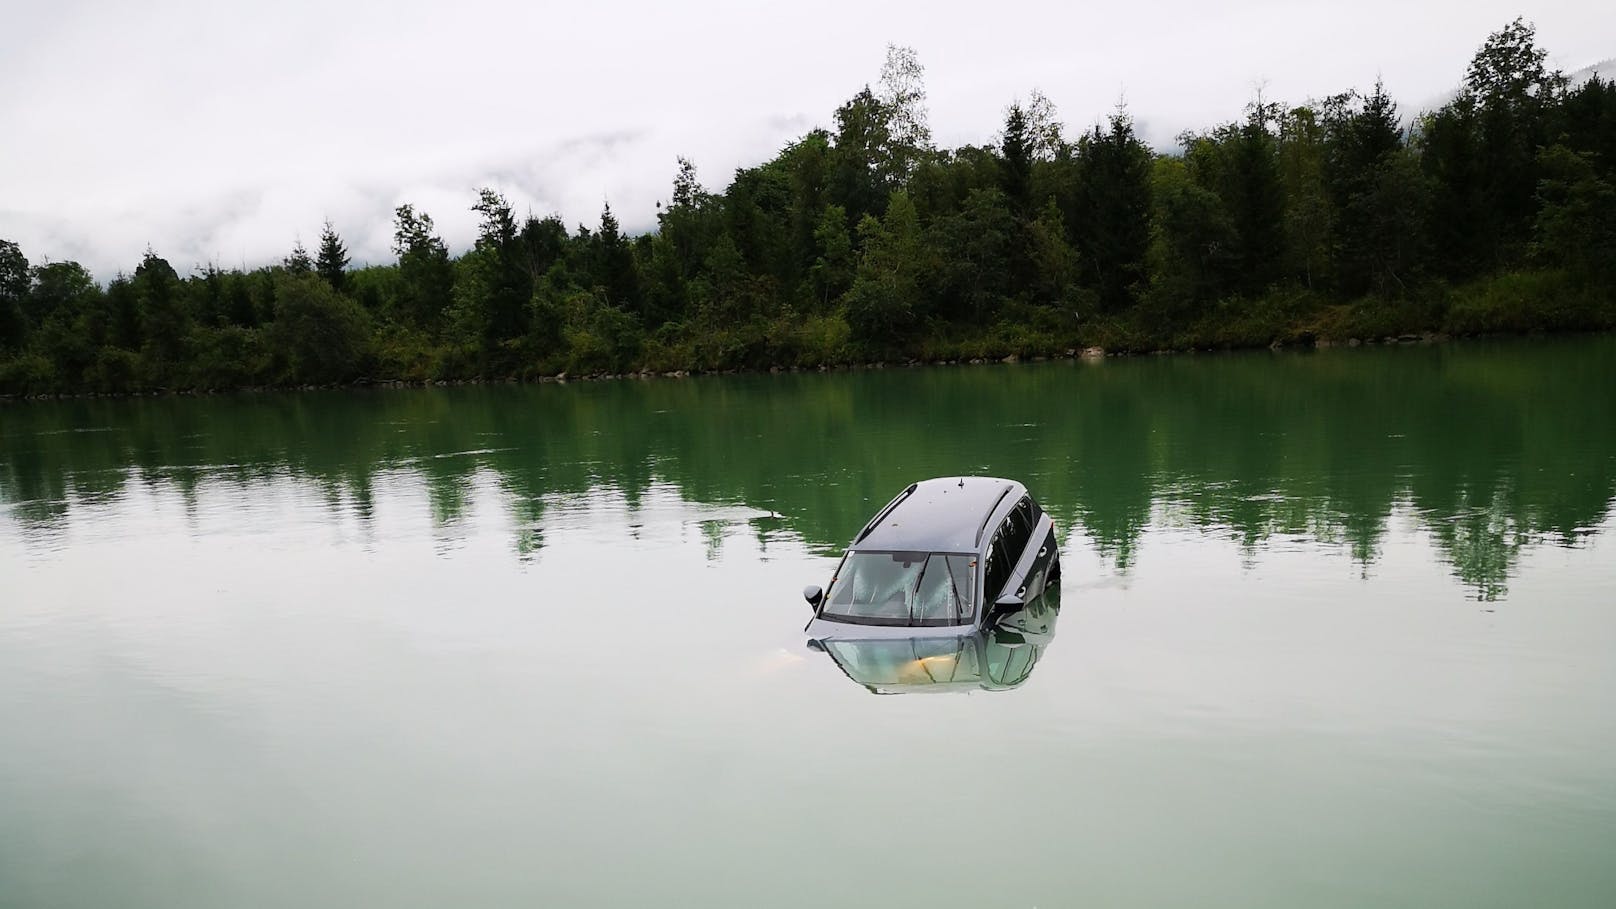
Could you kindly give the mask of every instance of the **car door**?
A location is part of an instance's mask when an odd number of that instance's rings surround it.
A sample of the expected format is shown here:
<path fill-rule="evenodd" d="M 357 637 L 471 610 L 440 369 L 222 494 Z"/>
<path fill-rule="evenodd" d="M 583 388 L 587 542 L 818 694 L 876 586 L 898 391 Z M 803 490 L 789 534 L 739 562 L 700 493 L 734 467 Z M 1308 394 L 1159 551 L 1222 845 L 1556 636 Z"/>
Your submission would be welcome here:
<path fill-rule="evenodd" d="M 1001 540 L 1005 554 L 1010 563 L 1009 577 L 999 597 L 1012 593 L 1018 601 L 1024 602 L 1029 592 L 1027 588 L 1033 565 L 1033 561 L 1027 551 L 1032 528 L 1029 524 L 1027 511 L 1018 502 L 1004 518 L 997 536 Z"/>
<path fill-rule="evenodd" d="M 1047 517 L 1039 505 L 1028 496 L 1018 503 L 1017 510 L 1024 513 L 1032 528 L 1032 563 L 1027 575 L 1028 580 L 1026 597 L 1030 599 L 1041 594 L 1047 586 L 1054 567 L 1058 563 L 1059 553 L 1052 520 Z"/>

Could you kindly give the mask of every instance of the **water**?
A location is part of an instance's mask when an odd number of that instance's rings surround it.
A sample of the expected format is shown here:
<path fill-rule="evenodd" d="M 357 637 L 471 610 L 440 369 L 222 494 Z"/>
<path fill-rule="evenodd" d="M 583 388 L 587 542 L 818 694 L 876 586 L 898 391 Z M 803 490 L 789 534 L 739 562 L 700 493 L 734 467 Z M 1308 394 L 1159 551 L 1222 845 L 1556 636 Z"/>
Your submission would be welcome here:
<path fill-rule="evenodd" d="M 364 905 L 1616 906 L 1616 393 L 1616 338 L 1553 341 L 574 385 L 11 404 L 0 411 L 0 906 L 164 907 Z M 1030 673 L 999 690 L 875 696 L 802 640 L 802 585 L 825 582 L 840 548 L 877 506 L 914 478 L 982 472 L 1024 479 L 1059 524 L 1065 576 L 1059 620 Z"/>

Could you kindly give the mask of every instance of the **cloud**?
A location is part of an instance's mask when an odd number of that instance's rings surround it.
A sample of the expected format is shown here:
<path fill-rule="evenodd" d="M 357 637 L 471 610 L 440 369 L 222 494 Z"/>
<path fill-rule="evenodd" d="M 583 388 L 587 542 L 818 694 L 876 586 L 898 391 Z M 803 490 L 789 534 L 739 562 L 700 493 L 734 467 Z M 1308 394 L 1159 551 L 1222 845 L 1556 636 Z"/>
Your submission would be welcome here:
<path fill-rule="evenodd" d="M 815 125 L 829 126 L 836 106 L 877 75 L 887 41 L 913 45 L 926 66 L 933 134 L 944 146 L 988 141 L 1010 100 L 1038 86 L 1052 99 L 1073 131 L 1099 120 L 1125 95 L 1148 141 L 1169 148 L 1177 132 L 1235 117 L 1262 80 L 1270 97 L 1297 100 L 1369 85 L 1380 75 L 1400 101 L 1432 97 L 1455 83 L 1484 35 L 1517 15 L 1511 1 L 1413 5 L 1365 0 L 1345 16 L 1328 4 L 1267 2 L 1210 5 L 1177 0 L 1096 10 L 1078 4 L 868 3 L 833 0 L 795 8 L 727 2 L 582 4 L 469 2 L 287 2 L 252 6 L 197 0 L 142 4 L 84 0 L 7 8 L 0 49 L 0 236 L 18 240 L 32 259 L 79 259 L 102 278 L 133 267 L 148 244 L 183 270 L 205 262 L 251 266 L 280 259 L 298 239 L 311 246 L 329 216 L 359 262 L 391 261 L 391 209 L 406 200 L 431 213 L 452 248 L 463 248 L 474 236 L 473 190 L 487 184 L 509 195 L 517 210 L 593 224 L 607 200 L 628 230 L 651 228 L 681 155 L 694 159 L 707 186 L 723 187 L 737 166 L 758 163 Z M 1569 70 L 1611 53 L 1596 4 L 1550 3 L 1535 11 L 1541 40 Z"/>

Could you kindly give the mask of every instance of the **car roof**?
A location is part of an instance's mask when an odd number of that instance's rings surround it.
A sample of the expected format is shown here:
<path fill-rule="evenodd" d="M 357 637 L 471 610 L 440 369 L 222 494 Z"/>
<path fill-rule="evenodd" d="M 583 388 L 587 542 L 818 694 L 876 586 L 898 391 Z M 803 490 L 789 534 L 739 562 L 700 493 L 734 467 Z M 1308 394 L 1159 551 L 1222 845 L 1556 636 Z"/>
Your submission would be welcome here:
<path fill-rule="evenodd" d="M 852 544 L 851 550 L 884 550 L 974 553 L 981 549 L 978 536 L 988 518 L 1002 507 L 1012 507 L 1024 492 L 1022 484 L 1006 479 L 970 476 L 938 478 L 922 481 L 905 490 L 896 503 L 883 510 Z"/>

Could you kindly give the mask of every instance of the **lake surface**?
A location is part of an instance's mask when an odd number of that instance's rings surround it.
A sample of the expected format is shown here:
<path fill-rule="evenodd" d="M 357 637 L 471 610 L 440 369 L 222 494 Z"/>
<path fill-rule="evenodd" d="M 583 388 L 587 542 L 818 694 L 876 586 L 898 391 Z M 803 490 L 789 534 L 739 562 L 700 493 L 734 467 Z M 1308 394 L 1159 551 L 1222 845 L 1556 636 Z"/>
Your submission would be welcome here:
<path fill-rule="evenodd" d="M 0 408 L 0 906 L 362 906 L 1616 906 L 1616 337 L 615 383 L 23 403 Z M 981 687 L 933 694 L 910 672 L 903 695 L 878 696 L 803 639 L 802 585 L 826 581 L 841 548 L 873 511 L 913 479 L 960 473 L 1022 478 L 1058 523 L 1065 568 L 1058 623 L 1036 652 L 1001 652 L 1030 671 L 984 670 Z"/>

